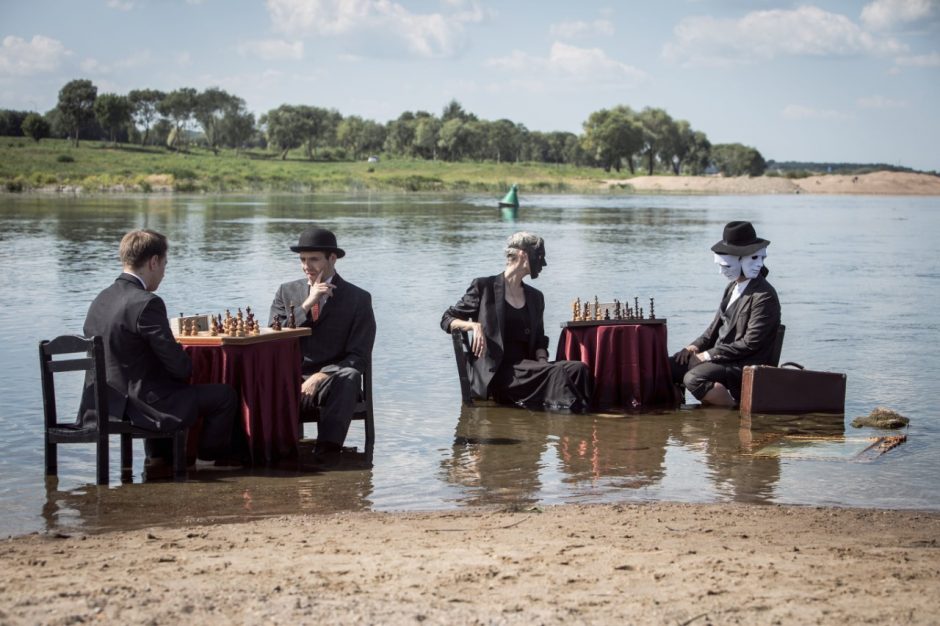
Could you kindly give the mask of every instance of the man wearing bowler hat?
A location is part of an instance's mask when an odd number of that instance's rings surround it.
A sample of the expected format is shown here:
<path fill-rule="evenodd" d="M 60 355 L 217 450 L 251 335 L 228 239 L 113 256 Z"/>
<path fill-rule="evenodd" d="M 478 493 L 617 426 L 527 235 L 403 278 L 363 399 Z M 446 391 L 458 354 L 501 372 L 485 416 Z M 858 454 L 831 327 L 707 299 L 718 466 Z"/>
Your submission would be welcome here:
<path fill-rule="evenodd" d="M 344 250 L 338 247 L 334 233 L 326 229 L 311 227 L 301 233 L 298 244 L 289 248 L 298 254 L 304 278 L 285 283 L 278 288 L 271 306 L 269 326 L 277 319 L 283 326 L 292 310 L 298 326 L 311 328 L 312 334 L 301 338 L 302 366 L 301 411 L 310 406 L 319 407 L 320 413 L 315 458 L 320 464 L 333 465 L 337 463 L 361 390 L 362 376 L 370 363 L 376 328 L 370 293 L 341 278 L 335 271 L 336 260 L 345 256 Z"/>
<path fill-rule="evenodd" d="M 769 241 L 758 237 L 752 224 L 746 221 L 732 221 L 725 226 L 722 239 L 711 248 L 720 274 L 730 282 L 724 291 L 719 308 L 712 322 L 701 336 L 670 358 L 674 381 L 683 383 L 693 396 L 704 404 L 732 407 L 739 403 L 743 366 L 770 364 L 781 316 L 781 310 L 777 293 L 766 279 L 769 271 L 764 265 Z"/>

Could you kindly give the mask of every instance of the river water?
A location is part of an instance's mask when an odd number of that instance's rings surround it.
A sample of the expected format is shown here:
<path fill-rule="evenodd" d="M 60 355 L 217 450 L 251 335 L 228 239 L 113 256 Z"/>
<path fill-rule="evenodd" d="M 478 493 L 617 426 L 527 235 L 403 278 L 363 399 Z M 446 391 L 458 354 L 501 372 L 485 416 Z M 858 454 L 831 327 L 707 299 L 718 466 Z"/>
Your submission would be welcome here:
<path fill-rule="evenodd" d="M 0 195 L 0 533 L 91 531 L 204 521 L 227 521 L 300 512 L 442 509 L 491 504 L 515 507 L 570 503 L 644 501 L 780 503 L 940 510 L 940 417 L 932 399 L 940 362 L 937 342 L 940 323 L 940 199 L 907 197 L 546 195 L 525 197 L 516 222 L 502 221 L 491 197 L 410 195 L 194 197 L 58 197 Z M 63 446 L 57 481 L 43 478 L 42 412 L 37 353 L 38 340 L 80 331 L 89 302 L 118 275 L 117 244 L 124 231 L 145 226 L 164 232 L 172 242 L 167 276 L 159 291 L 171 314 L 219 311 L 247 305 L 265 313 L 278 283 L 301 276 L 298 261 L 288 248 L 310 222 L 333 229 L 347 254 L 336 266 L 343 277 L 372 292 L 378 330 L 373 362 L 377 441 L 373 467 L 325 473 L 261 470 L 212 475 L 183 483 L 140 482 L 142 449 L 135 450 L 134 482 L 122 484 L 113 460 L 111 487 L 94 486 L 93 446 Z M 686 407 L 673 413 L 618 416 L 573 416 L 494 407 L 462 408 L 449 336 L 437 326 L 443 309 L 457 300 L 473 277 L 500 272 L 504 237 L 519 229 L 531 230 L 546 238 L 548 267 L 534 284 L 546 294 L 546 326 L 554 353 L 561 322 L 569 317 L 572 299 L 655 298 L 657 316 L 667 318 L 671 352 L 697 336 L 711 319 L 723 286 L 708 250 L 732 219 L 749 219 L 771 243 L 766 266 L 781 298 L 787 331 L 782 360 L 848 374 L 846 417 L 762 418 L 743 422 L 736 412 Z M 907 442 L 884 455 L 860 454 L 869 437 L 891 433 L 849 427 L 852 418 L 882 404 L 911 417 Z M 61 390 L 62 407 L 77 406 L 79 380 Z M 361 424 L 354 421 L 347 444 L 362 446 Z"/>

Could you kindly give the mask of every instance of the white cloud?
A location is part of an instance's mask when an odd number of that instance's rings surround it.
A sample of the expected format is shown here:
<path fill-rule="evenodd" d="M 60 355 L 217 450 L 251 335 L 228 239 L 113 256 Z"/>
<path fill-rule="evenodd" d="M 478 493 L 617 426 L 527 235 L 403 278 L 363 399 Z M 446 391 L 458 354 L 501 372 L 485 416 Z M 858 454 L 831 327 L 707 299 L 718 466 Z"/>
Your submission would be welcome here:
<path fill-rule="evenodd" d="M 804 6 L 793 10 L 772 10 L 752 12 L 737 20 L 696 17 L 685 18 L 674 28 L 674 40 L 664 46 L 663 55 L 668 60 L 686 65 L 731 65 L 749 63 L 784 56 L 843 56 L 864 54 L 875 55 L 897 54 L 906 51 L 906 47 L 893 39 L 876 37 L 865 31 L 844 15 L 827 12 L 813 6 Z"/>
<path fill-rule="evenodd" d="M 116 71 L 141 67 L 150 63 L 153 58 L 149 51 L 139 51 L 112 63 L 103 63 L 92 57 L 84 59 L 80 64 L 81 69 L 86 73 L 102 75 L 114 73 Z"/>
<path fill-rule="evenodd" d="M 354 55 L 379 56 L 389 55 L 392 44 L 402 51 L 415 56 L 431 58 L 444 58 L 453 56 L 463 48 L 466 38 L 466 25 L 483 21 L 487 14 L 476 2 L 451 1 L 447 3 L 450 13 L 415 13 L 393 0 L 266 0 L 268 12 L 277 31 L 296 37 L 315 35 L 343 37 Z"/>
<path fill-rule="evenodd" d="M 304 45 L 302 41 L 295 41 L 291 42 L 278 39 L 268 39 L 266 40 L 256 40 L 244 42 L 237 47 L 240 55 L 250 57 L 257 57 L 261 59 L 269 61 L 276 60 L 302 60 L 304 53 Z"/>
<path fill-rule="evenodd" d="M 550 29 L 550 33 L 554 36 L 566 39 L 573 39 L 581 37 L 602 35 L 609 36 L 614 34 L 614 27 L 612 22 L 608 20 L 595 20 L 590 22 L 582 21 L 571 21 L 563 22 L 551 25 Z"/>
<path fill-rule="evenodd" d="M 857 102 L 860 108 L 871 109 L 890 109 L 907 108 L 907 101 L 891 99 L 880 95 L 872 95 L 874 96 L 860 97 Z"/>
<path fill-rule="evenodd" d="M 934 52 L 929 54 L 912 56 L 898 57 L 895 61 L 898 66 L 918 67 L 940 67 L 940 53 Z"/>
<path fill-rule="evenodd" d="M 834 110 L 818 109 L 801 105 L 792 104 L 785 107 L 781 113 L 785 119 L 798 121 L 812 119 L 833 120 L 846 118 L 846 114 Z"/>
<path fill-rule="evenodd" d="M 910 23 L 928 17 L 937 10 L 938 0 L 875 0 L 864 7 L 861 14 L 861 20 L 869 28 L 877 30 L 889 29 L 896 25 Z"/>
<path fill-rule="evenodd" d="M 548 78 L 564 79 L 568 81 L 589 82 L 597 84 L 614 84 L 624 86 L 634 86 L 645 80 L 646 74 L 641 70 L 611 58 L 599 48 L 581 48 L 560 42 L 554 42 L 547 57 L 539 57 L 516 50 L 506 57 L 489 59 L 486 63 L 490 66 L 521 73 L 526 72 L 537 73 Z"/>
<path fill-rule="evenodd" d="M 13 75 L 24 76 L 44 72 L 50 72 L 56 69 L 66 57 L 72 54 L 57 40 L 37 34 L 29 41 L 12 35 L 4 37 L 0 50 L 0 75 Z"/>
<path fill-rule="evenodd" d="M 134 8 L 135 4 L 133 0 L 107 0 L 107 6 L 112 9 L 123 11 L 129 11 Z"/>

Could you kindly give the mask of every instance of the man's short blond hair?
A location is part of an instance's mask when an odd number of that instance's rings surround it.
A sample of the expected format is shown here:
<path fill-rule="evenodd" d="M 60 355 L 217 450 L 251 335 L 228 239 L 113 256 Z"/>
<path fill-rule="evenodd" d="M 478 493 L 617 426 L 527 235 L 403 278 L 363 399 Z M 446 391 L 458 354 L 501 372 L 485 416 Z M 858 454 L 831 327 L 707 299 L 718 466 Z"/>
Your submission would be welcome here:
<path fill-rule="evenodd" d="M 140 229 L 129 232 L 122 238 L 119 249 L 120 260 L 125 267 L 134 268 L 139 268 L 155 255 L 161 258 L 166 256 L 168 249 L 168 241 L 166 236 L 149 229 Z"/>

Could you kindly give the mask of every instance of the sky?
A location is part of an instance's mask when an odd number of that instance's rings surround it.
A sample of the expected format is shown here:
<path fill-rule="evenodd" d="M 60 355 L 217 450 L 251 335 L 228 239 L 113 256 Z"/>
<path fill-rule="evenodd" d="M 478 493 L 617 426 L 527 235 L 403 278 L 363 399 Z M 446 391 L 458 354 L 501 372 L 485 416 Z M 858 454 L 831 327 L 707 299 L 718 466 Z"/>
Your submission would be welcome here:
<path fill-rule="evenodd" d="M 308 104 L 387 123 L 407 110 L 439 114 L 452 98 L 483 120 L 509 119 L 532 130 L 579 132 L 591 112 L 620 105 L 661 108 L 705 133 L 712 143 L 741 143 L 757 148 L 767 160 L 890 164 L 940 172 L 940 0 L 663 0 L 659 1 L 447 0 L 0 0 L 0 108 L 46 111 L 56 106 L 58 90 L 71 79 L 89 78 L 101 93 L 124 93 L 137 88 L 173 89 L 219 87 L 242 98 L 257 116 L 282 104 Z"/>

